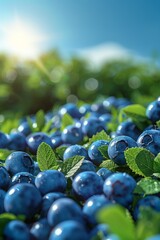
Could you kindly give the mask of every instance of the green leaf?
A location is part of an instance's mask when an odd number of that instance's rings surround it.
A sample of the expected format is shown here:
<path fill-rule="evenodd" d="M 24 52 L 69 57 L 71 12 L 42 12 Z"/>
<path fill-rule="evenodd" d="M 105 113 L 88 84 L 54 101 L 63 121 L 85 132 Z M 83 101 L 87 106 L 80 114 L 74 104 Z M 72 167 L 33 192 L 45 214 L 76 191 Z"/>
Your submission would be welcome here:
<path fill-rule="evenodd" d="M 104 158 L 104 159 L 108 159 L 109 158 L 108 153 L 108 145 L 103 145 L 98 148 L 98 149 Z"/>
<path fill-rule="evenodd" d="M 142 179 L 138 182 L 134 192 L 138 194 L 142 194 L 146 195 L 155 194 L 160 192 L 160 181 L 155 179 L 150 178 L 149 176 L 148 178 L 144 178 Z"/>
<path fill-rule="evenodd" d="M 13 151 L 6 149 L 0 149 L 0 160 L 5 161 L 6 159 Z"/>
<path fill-rule="evenodd" d="M 29 117 L 27 117 L 27 122 L 30 128 L 31 132 L 35 132 L 35 128 L 33 127 L 33 123 L 31 118 Z"/>
<path fill-rule="evenodd" d="M 125 117 L 132 119 L 133 123 L 134 121 L 136 125 L 140 128 L 142 128 L 145 122 L 148 122 L 148 118 L 146 116 L 146 109 L 142 106 L 138 104 L 132 104 L 134 105 L 130 105 L 125 107 L 121 109 L 119 116 L 119 121 L 121 122 L 125 119 L 127 118 Z"/>
<path fill-rule="evenodd" d="M 66 146 L 59 146 L 61 147 L 57 147 L 55 151 L 56 151 L 57 156 L 62 160 L 63 160 L 63 155 L 65 151 L 67 148 Z"/>
<path fill-rule="evenodd" d="M 154 169 L 155 174 L 156 173 L 160 173 L 160 153 L 155 157 L 154 162 L 154 167 L 153 165 Z"/>
<path fill-rule="evenodd" d="M 75 156 L 73 157 L 68 159 L 64 161 L 62 166 L 61 170 L 64 174 L 66 177 L 70 177 L 74 175 L 78 170 L 82 164 L 84 159 L 84 157 L 82 156 Z"/>
<path fill-rule="evenodd" d="M 131 216 L 129 212 L 125 209 L 118 205 L 110 205 L 110 206 L 103 208 L 100 210 L 97 216 L 98 222 L 107 224 L 112 233 L 117 234 L 120 238 L 122 240 L 134 240 L 136 239 L 135 234 L 135 227 Z"/>
<path fill-rule="evenodd" d="M 118 165 L 111 160 L 109 159 L 104 161 L 100 164 L 100 166 L 98 167 L 103 168 L 107 168 L 107 169 L 112 171 L 116 171 L 116 169 L 120 166 Z"/>
<path fill-rule="evenodd" d="M 156 123 L 157 127 L 160 128 L 160 121 L 159 119 Z"/>
<path fill-rule="evenodd" d="M 88 147 L 94 142 L 98 140 L 102 140 L 111 141 L 111 139 L 109 135 L 103 130 L 102 131 L 97 133 L 90 138 L 87 144 Z"/>
<path fill-rule="evenodd" d="M 16 220 L 18 218 L 14 215 L 9 213 L 2 213 L 4 214 L 0 214 L 0 237 L 4 236 L 3 235 L 3 232 L 6 225 L 8 223 L 13 220 Z"/>
<path fill-rule="evenodd" d="M 68 126 L 74 124 L 74 119 L 67 113 L 65 113 L 62 118 L 61 121 L 61 131 L 62 131 Z"/>
<path fill-rule="evenodd" d="M 38 164 L 39 166 L 41 171 L 44 171 L 50 169 L 55 169 L 53 168 L 57 169 L 59 166 L 58 162 L 56 158 L 56 156 L 52 149 L 49 145 L 44 142 L 43 143 L 42 142 L 38 148 L 37 153 L 37 158 Z"/>
<path fill-rule="evenodd" d="M 46 123 L 45 119 L 45 115 L 43 110 L 39 110 L 36 114 L 36 116 L 37 130 L 40 131 L 45 125 L 45 121 Z"/>
<path fill-rule="evenodd" d="M 0 126 L 0 130 L 4 133 L 10 133 L 11 131 L 11 130 L 19 128 L 18 127 L 19 123 L 19 119 L 17 118 L 13 119 L 15 118 L 11 119 L 6 119 L 2 125 Z"/>
<path fill-rule="evenodd" d="M 137 147 L 133 148 L 130 148 L 126 150 L 124 154 L 126 159 L 127 164 L 131 170 L 137 174 L 145 177 L 147 176 L 151 176 L 154 172 L 154 156 L 151 152 L 146 149 Z"/>
<path fill-rule="evenodd" d="M 49 133 L 51 127 L 53 123 L 53 119 L 50 119 L 43 127 L 41 131 L 45 133 Z"/>
<path fill-rule="evenodd" d="M 141 207 L 140 210 L 140 216 L 138 220 L 136 231 L 137 238 L 135 239 L 142 240 L 143 240 L 151 236 L 153 236 L 157 234 L 159 234 L 160 224 L 160 213 L 156 211 L 155 211 L 149 207 Z"/>

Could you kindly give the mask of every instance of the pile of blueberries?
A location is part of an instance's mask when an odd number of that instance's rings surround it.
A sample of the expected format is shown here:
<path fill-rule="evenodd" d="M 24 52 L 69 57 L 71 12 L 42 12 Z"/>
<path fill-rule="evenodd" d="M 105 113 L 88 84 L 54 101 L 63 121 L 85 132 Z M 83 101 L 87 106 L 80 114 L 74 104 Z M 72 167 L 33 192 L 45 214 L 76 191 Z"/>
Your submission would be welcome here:
<path fill-rule="evenodd" d="M 7 223 L 3 230 L 3 235 L 4 239 L 17 240 L 48 240 L 89 240 L 96 239 L 98 232 L 101 232 L 101 240 L 118 240 L 120 237 L 112 233 L 106 224 L 99 223 L 97 219 L 97 213 L 104 207 L 118 204 L 126 208 L 130 211 L 135 223 L 139 217 L 139 210 L 141 206 L 148 206 L 160 212 L 160 196 L 151 195 L 141 198 L 134 207 L 132 205 L 134 197 L 134 190 L 136 186 L 136 180 L 130 174 L 123 172 L 113 172 L 106 168 L 99 166 L 103 163 L 104 157 L 102 153 L 99 149 L 103 146 L 107 146 L 108 159 L 110 159 L 119 166 L 123 166 L 126 162 L 124 152 L 126 149 L 139 146 L 147 149 L 156 156 L 160 151 L 160 130 L 155 123 L 160 120 L 160 98 L 149 104 L 146 109 L 146 115 L 148 119 L 152 124 L 143 130 L 138 128 L 134 122 L 129 119 L 118 125 L 116 131 L 112 131 L 108 132 L 107 125 L 111 123 L 113 118 L 111 108 L 118 110 L 133 103 L 122 98 L 109 97 L 100 103 L 92 104 L 85 104 L 79 107 L 72 103 L 68 103 L 56 111 L 50 112 L 45 115 L 46 123 L 52 118 L 54 120 L 51 128 L 55 129 L 54 133 L 48 134 L 41 132 L 32 133 L 28 122 L 25 118 L 21 120 L 18 128 L 9 134 L 0 132 L 0 148 L 5 149 L 12 150 L 11 154 L 6 158 L 4 165 L 0 167 L 0 214 L 8 213 L 18 216 L 16 220 L 12 220 Z M 78 170 L 71 178 L 67 179 L 61 171 L 53 170 L 40 171 L 36 157 L 37 149 L 43 141 L 55 149 L 64 145 L 65 149 L 62 161 L 66 161 L 70 158 L 78 155 L 84 157 L 83 163 Z M 84 139 L 88 139 L 102 130 L 106 131 L 110 136 L 112 140 L 108 141 L 103 139 L 92 142 L 88 148 L 84 145 Z M 74 124 L 68 126 L 61 131 L 61 119 L 67 113 L 74 119 Z M 146 239 L 160 239 L 160 235 Z M 35 116 L 31 116 L 34 125 Z M 70 191 L 67 190 L 70 183 Z"/>

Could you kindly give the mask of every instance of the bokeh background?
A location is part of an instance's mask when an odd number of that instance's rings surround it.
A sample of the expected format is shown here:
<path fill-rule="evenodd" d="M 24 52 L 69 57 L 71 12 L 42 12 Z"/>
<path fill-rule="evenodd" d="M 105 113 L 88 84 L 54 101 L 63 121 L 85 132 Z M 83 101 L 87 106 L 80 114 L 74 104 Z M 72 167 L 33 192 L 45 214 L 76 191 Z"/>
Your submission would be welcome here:
<path fill-rule="evenodd" d="M 0 120 L 3 114 L 18 114 L 23 115 L 35 113 L 40 109 L 48 110 L 58 105 L 61 105 L 67 102 L 91 102 L 100 101 L 108 96 L 125 97 L 130 99 L 134 102 L 145 104 L 159 96 L 160 80 L 160 63 L 159 59 L 160 47 L 160 1 L 156 0 L 136 0 L 132 1 L 124 0 L 83 0 L 79 1 L 69 0 L 0 0 Z"/>

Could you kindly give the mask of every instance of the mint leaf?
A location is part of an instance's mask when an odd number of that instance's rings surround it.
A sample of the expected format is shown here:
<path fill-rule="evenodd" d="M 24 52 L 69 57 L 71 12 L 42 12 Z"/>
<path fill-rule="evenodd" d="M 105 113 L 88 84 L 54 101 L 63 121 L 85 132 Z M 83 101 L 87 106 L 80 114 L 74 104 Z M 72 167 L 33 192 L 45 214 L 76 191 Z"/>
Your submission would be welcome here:
<path fill-rule="evenodd" d="M 131 170 L 137 174 L 145 177 L 147 176 L 151 176 L 154 172 L 154 156 L 151 152 L 146 149 L 137 147 L 133 148 L 131 148 L 127 149 L 124 153 L 126 160 L 127 164 Z"/>
<path fill-rule="evenodd" d="M 156 123 L 157 127 L 160 128 L 160 121 L 159 119 Z"/>
<path fill-rule="evenodd" d="M 136 239 L 135 234 L 135 227 L 131 216 L 129 212 L 125 209 L 118 205 L 110 205 L 110 206 L 103 208 L 99 211 L 97 216 L 98 222 L 107 224 L 112 233 L 116 234 L 123 240 L 134 240 Z M 124 230 L 125 228 L 125 232 Z"/>
<path fill-rule="evenodd" d="M 109 159 L 104 161 L 100 164 L 100 166 L 98 167 L 103 168 L 107 168 L 107 169 L 112 171 L 116 171 L 116 169 L 120 166 L 118 165 L 111 160 Z"/>
<path fill-rule="evenodd" d="M 148 177 L 149 178 L 144 178 L 142 179 L 138 182 L 134 192 L 140 194 L 150 195 L 151 194 L 155 194 L 159 192 L 160 192 L 160 181 L 158 180 L 153 179 Z"/>
<path fill-rule="evenodd" d="M 160 224 L 160 213 L 148 207 L 141 207 L 140 210 L 140 216 L 138 220 L 137 226 L 136 228 L 137 238 L 134 239 L 143 240 L 151 236 L 153 236 L 157 234 L 159 234 Z"/>
<path fill-rule="evenodd" d="M 53 123 L 53 119 L 50 119 L 43 127 L 41 131 L 45 133 L 48 133 L 50 130 Z"/>
<path fill-rule="evenodd" d="M 63 131 L 67 126 L 75 124 L 74 123 L 74 119 L 67 113 L 66 113 L 62 116 L 61 123 L 61 131 Z"/>
<path fill-rule="evenodd" d="M 103 145 L 98 148 L 98 149 L 104 158 L 104 159 L 108 159 L 109 158 L 108 153 L 108 145 Z"/>
<path fill-rule="evenodd" d="M 146 116 L 146 109 L 142 106 L 138 104 L 133 104 L 128 106 L 127 106 L 121 109 L 119 116 L 119 121 L 122 122 L 123 122 L 124 119 L 128 118 L 132 119 L 133 123 L 134 121 L 135 123 L 139 128 L 143 128 L 144 123 L 147 122 L 148 122 L 148 120 Z"/>
<path fill-rule="evenodd" d="M 45 115 L 43 110 L 39 110 L 36 114 L 36 116 L 37 130 L 40 131 L 45 125 Z"/>
<path fill-rule="evenodd" d="M 65 151 L 67 148 L 66 146 L 59 146 L 61 147 L 57 147 L 55 151 L 56 151 L 57 156 L 62 160 L 63 160 L 63 155 Z"/>
<path fill-rule="evenodd" d="M 44 142 L 43 143 L 42 142 L 38 148 L 37 153 L 37 158 L 38 164 L 39 166 L 41 171 L 44 171 L 50 169 L 55 169 L 53 168 L 57 169 L 59 166 L 58 162 L 56 158 L 56 156 L 52 149 L 49 145 Z"/>
<path fill-rule="evenodd" d="M 88 148 L 94 141 L 101 140 L 111 141 L 111 139 L 109 135 L 103 130 L 102 131 L 97 133 L 90 138 L 87 144 Z"/>
<path fill-rule="evenodd" d="M 154 167 L 153 165 L 154 169 L 155 174 L 156 173 L 160 173 L 160 153 L 155 157 L 154 162 Z"/>
<path fill-rule="evenodd" d="M 84 157 L 80 156 L 75 156 L 73 157 L 68 159 L 64 161 L 62 166 L 61 170 L 64 174 L 66 177 L 70 177 L 74 175 L 78 170 L 82 164 L 84 159 Z"/>
<path fill-rule="evenodd" d="M 0 149 L 0 160 L 5 161 L 6 159 L 13 151 L 6 149 Z"/>

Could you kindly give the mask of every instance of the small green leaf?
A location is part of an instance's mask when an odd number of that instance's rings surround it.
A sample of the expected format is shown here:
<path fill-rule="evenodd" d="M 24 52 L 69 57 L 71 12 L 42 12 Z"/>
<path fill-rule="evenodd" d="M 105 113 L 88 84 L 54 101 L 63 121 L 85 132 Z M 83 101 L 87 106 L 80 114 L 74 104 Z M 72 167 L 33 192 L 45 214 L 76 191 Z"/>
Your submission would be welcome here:
<path fill-rule="evenodd" d="M 97 133 L 90 138 L 87 144 L 88 147 L 94 142 L 98 140 L 102 140 L 111 141 L 111 139 L 109 135 L 103 130 L 102 131 Z"/>
<path fill-rule="evenodd" d="M 61 131 L 63 131 L 67 126 L 75 124 L 74 123 L 74 119 L 67 113 L 65 113 L 62 118 L 61 121 Z"/>
<path fill-rule="evenodd" d="M 14 118 L 10 119 L 6 119 L 2 124 L 0 127 L 0 131 L 2 131 L 4 133 L 10 133 L 11 131 L 11 130 L 19 128 L 18 127 L 19 123 L 19 119 L 17 118 L 14 119 Z"/>
<path fill-rule="evenodd" d="M 98 167 L 103 168 L 107 168 L 107 169 L 112 171 L 116 171 L 116 169 L 120 166 L 118 165 L 111 160 L 109 159 L 104 161 L 100 164 L 100 166 Z"/>
<path fill-rule="evenodd" d="M 31 132 L 35 132 L 35 128 L 33 127 L 33 123 L 31 118 L 29 117 L 27 117 L 27 122 L 30 128 Z"/>
<path fill-rule="evenodd" d="M 108 153 L 108 145 L 103 145 L 98 148 L 98 149 L 104 158 L 104 159 L 108 159 L 109 158 Z"/>
<path fill-rule="evenodd" d="M 45 133 L 49 133 L 51 127 L 53 123 L 53 119 L 50 119 L 43 127 L 41 131 Z"/>
<path fill-rule="evenodd" d="M 45 125 L 45 115 L 43 110 L 39 110 L 36 114 L 36 118 L 37 128 L 39 132 Z"/>
<path fill-rule="evenodd" d="M 151 152 L 146 149 L 137 147 L 133 148 L 130 148 L 125 151 L 125 156 L 127 164 L 131 170 L 137 174 L 145 177 L 146 176 L 151 176 L 154 172 L 154 156 Z"/>
<path fill-rule="evenodd" d="M 138 104 L 133 104 L 128 106 L 127 106 L 121 109 L 119 116 L 119 119 L 122 123 L 122 121 L 127 118 L 125 117 L 132 119 L 133 123 L 134 121 L 136 125 L 141 129 L 146 122 L 148 122 L 148 119 L 146 115 L 146 109 L 142 106 Z"/>
<path fill-rule="evenodd" d="M 148 237 L 153 236 L 157 234 L 159 234 L 160 224 L 160 213 L 156 211 L 155 211 L 149 207 L 145 206 L 147 207 L 140 207 L 140 214 L 137 225 L 136 229 L 136 233 L 137 237 L 136 239 L 141 240 L 147 239 Z"/>
<path fill-rule="evenodd" d="M 75 156 L 73 157 L 68 159 L 64 161 L 63 165 L 62 166 L 61 170 L 64 174 L 66 177 L 70 177 L 74 175 L 78 170 L 82 164 L 84 159 L 84 157 L 80 156 Z"/>
<path fill-rule="evenodd" d="M 140 194 L 142 194 L 146 195 L 155 194 L 160 192 L 160 181 L 158 180 L 153 179 L 149 177 L 148 178 L 144 178 L 142 179 L 138 182 L 134 192 Z"/>
<path fill-rule="evenodd" d="M 134 240 L 136 239 L 135 234 L 135 228 L 134 223 L 130 214 L 127 210 L 118 205 L 109 205 L 108 207 L 102 208 L 99 212 L 97 216 L 98 222 L 107 224 L 112 233 L 117 234 L 120 238 L 122 240 Z"/>
<path fill-rule="evenodd" d="M 55 154 L 50 146 L 44 142 L 43 143 L 42 142 L 38 148 L 37 153 L 37 158 L 38 164 L 40 168 L 41 171 L 44 171 L 50 169 L 55 169 L 53 168 L 57 169 L 59 165 Z"/>
<path fill-rule="evenodd" d="M 0 149 L 0 160 L 5 161 L 6 159 L 13 151 L 6 149 Z"/>
<path fill-rule="evenodd" d="M 65 151 L 67 148 L 66 146 L 59 146 L 61 147 L 57 147 L 55 151 L 56 151 L 57 156 L 62 160 L 63 160 L 63 155 Z"/>
<path fill-rule="evenodd" d="M 156 125 L 159 129 L 160 127 L 160 121 L 159 119 L 156 123 Z"/>
<path fill-rule="evenodd" d="M 154 167 L 153 165 L 154 169 L 155 174 L 156 173 L 160 173 L 160 153 L 155 157 L 154 162 Z"/>

